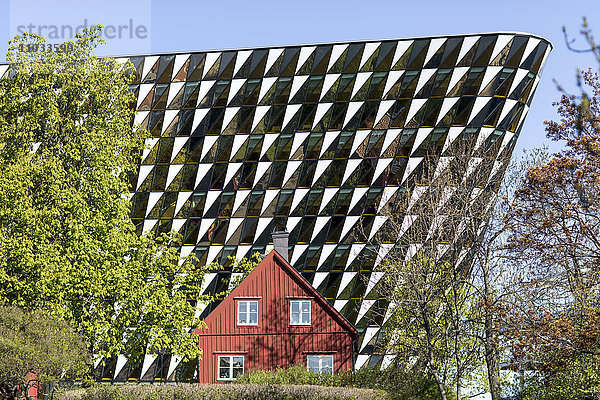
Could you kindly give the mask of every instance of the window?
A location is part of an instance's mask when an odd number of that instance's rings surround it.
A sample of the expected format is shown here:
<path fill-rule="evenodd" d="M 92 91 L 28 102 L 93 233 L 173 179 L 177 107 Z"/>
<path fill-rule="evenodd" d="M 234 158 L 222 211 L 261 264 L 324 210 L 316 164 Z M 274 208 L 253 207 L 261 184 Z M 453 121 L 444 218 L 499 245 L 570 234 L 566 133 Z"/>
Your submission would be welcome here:
<path fill-rule="evenodd" d="M 252 301 L 238 301 L 237 325 L 258 326 L 258 303 L 257 299 Z"/>
<path fill-rule="evenodd" d="M 218 380 L 235 380 L 239 375 L 243 374 L 244 370 L 244 356 L 218 356 Z"/>
<path fill-rule="evenodd" d="M 322 373 L 333 374 L 333 355 L 307 355 L 307 368 L 313 372 Z"/>
<path fill-rule="evenodd" d="M 291 300 L 290 303 L 290 325 L 311 325 L 311 300 Z"/>

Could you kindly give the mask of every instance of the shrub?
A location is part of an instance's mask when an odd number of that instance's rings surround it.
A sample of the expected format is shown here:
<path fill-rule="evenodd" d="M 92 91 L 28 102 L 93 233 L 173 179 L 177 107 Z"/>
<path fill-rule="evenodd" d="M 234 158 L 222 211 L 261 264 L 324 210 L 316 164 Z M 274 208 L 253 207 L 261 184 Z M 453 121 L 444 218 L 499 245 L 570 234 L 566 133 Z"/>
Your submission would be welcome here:
<path fill-rule="evenodd" d="M 383 370 L 376 367 L 364 367 L 354 372 L 353 377 L 353 385 L 356 387 L 380 390 L 385 390 L 388 394 L 388 398 L 394 400 L 419 400 L 440 399 L 438 387 L 434 380 L 426 376 L 420 371 L 416 369 L 409 369 L 398 366 L 391 366 Z M 447 394 L 449 399 L 454 397 L 450 390 Z"/>
<path fill-rule="evenodd" d="M 386 391 L 389 399 L 398 400 L 418 400 L 439 399 L 439 393 L 436 383 L 417 370 L 412 370 L 401 367 L 390 367 L 384 370 L 373 367 L 364 367 L 352 373 L 348 371 L 343 371 L 333 374 L 320 374 L 307 369 L 302 363 L 286 368 L 277 367 L 275 371 L 267 370 L 252 370 L 237 378 L 237 384 L 284 385 L 318 385 L 334 387 L 349 386 Z"/>
<path fill-rule="evenodd" d="M 335 400 L 382 400 L 386 398 L 383 392 L 374 390 L 353 388 L 315 386 L 301 385 L 250 385 L 246 384 L 222 385 L 178 384 L 157 386 L 149 385 L 98 386 L 82 391 L 67 391 L 58 395 L 56 400 L 230 400 L 310 400 L 314 399 Z"/>
<path fill-rule="evenodd" d="M 290 385 L 317 385 L 334 387 L 351 386 L 352 382 L 352 373 L 349 371 L 343 371 L 333 374 L 318 373 L 308 369 L 302 364 L 297 364 L 287 368 L 277 367 L 275 371 L 258 369 L 249 371 L 237 379 L 237 384 Z"/>

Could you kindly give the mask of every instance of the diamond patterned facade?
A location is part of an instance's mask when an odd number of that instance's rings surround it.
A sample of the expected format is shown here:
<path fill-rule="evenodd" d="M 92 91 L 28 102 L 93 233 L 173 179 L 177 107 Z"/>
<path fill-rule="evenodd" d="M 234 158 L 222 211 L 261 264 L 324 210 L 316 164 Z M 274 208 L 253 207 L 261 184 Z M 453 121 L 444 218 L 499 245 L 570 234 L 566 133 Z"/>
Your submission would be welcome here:
<path fill-rule="evenodd" d="M 497 178 L 509 160 L 538 83 L 540 73 L 551 47 L 546 40 L 527 34 L 501 33 L 329 44 L 131 57 L 138 74 L 132 88 L 138 98 L 136 122 L 152 133 L 133 184 L 132 217 L 140 233 L 151 230 L 180 232 L 183 238 L 182 255 L 195 253 L 201 262 L 227 264 L 227 256 L 247 257 L 256 252 L 265 253 L 270 244 L 270 233 L 279 227 L 290 231 L 290 263 L 357 327 L 360 337 L 357 346 L 356 367 L 390 361 L 374 352 L 381 322 L 372 310 L 381 306 L 373 290 L 380 276 L 373 272 L 373 261 L 363 256 L 369 249 L 352 234 L 363 216 L 367 232 L 373 236 L 386 220 L 378 212 L 416 172 L 426 153 L 443 154 L 455 140 L 465 134 L 476 134 L 495 164 L 489 179 Z M 99 371 L 103 379 L 118 380 L 193 379 L 195 363 L 185 364 L 169 356 L 148 356 L 135 368 L 120 356 Z M 206 292 L 220 291 L 231 272 L 208 274 Z M 200 307 L 197 312 L 205 315 L 211 310 Z"/>

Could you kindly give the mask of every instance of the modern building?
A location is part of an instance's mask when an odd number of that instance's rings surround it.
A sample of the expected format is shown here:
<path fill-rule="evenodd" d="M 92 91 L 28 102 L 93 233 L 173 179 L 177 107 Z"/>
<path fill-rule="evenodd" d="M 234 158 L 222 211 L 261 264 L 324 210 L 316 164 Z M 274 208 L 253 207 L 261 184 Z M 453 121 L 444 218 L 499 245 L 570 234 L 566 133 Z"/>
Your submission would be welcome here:
<path fill-rule="evenodd" d="M 386 203 L 396 201 L 400 189 L 419 173 L 425 154 L 444 156 L 453 143 L 467 135 L 474 137 L 494 166 L 486 179 L 492 180 L 501 177 L 520 133 L 550 47 L 549 41 L 534 35 L 518 33 L 477 34 L 155 55 L 129 57 L 137 72 L 132 88 L 137 98 L 135 122 L 152 133 L 133 184 L 132 217 L 139 231 L 177 231 L 183 235 L 182 255 L 195 254 L 202 263 L 218 262 L 227 266 L 223 272 L 208 275 L 205 290 L 214 293 L 224 290 L 232 272 L 228 256 L 247 257 L 256 252 L 264 254 L 271 245 L 271 232 L 284 228 L 290 232 L 290 264 L 338 311 L 358 329 L 355 366 L 386 364 L 391 359 L 378 351 L 377 343 L 385 307 L 374 290 L 381 275 L 373 272 L 375 260 L 367 255 L 378 252 L 354 234 L 360 223 L 371 237 L 386 223 L 380 211 Z M 169 356 L 147 356 L 140 368 L 129 368 L 125 359 L 118 358 L 101 372 L 106 379 L 123 380 L 192 379 L 197 363 L 185 364 Z M 206 317 L 214 307 L 198 306 L 198 313 Z"/>
<path fill-rule="evenodd" d="M 287 239 L 286 244 L 284 248 L 275 248 L 259 264 L 205 319 L 206 328 L 197 330 L 199 337 L 199 346 L 204 352 L 199 364 L 198 382 L 203 383 L 231 382 L 240 374 L 256 369 L 274 369 L 278 366 L 287 367 L 296 364 L 305 365 L 315 372 L 330 373 L 353 369 L 353 344 L 358 331 L 287 262 Z"/>

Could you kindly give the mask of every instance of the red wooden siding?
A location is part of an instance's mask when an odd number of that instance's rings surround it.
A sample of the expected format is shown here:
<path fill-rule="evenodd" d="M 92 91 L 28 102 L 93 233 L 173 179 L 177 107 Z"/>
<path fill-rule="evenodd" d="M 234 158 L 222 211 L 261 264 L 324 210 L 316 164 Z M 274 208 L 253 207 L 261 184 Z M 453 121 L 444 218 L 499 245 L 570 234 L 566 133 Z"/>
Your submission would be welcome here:
<path fill-rule="evenodd" d="M 261 368 L 272 369 L 278 366 L 287 366 L 297 363 L 306 363 L 306 354 L 334 354 L 334 371 L 352 369 L 352 344 L 357 331 L 305 280 L 280 256 L 273 250 L 257 267 L 205 320 L 208 330 L 198 331 L 200 348 L 204 351 L 199 367 L 199 382 L 204 383 L 217 383 L 217 364 L 218 356 L 240 354 L 245 356 L 245 370 Z M 311 299 L 311 326 L 290 326 L 290 299 Z M 258 300 L 258 326 L 237 326 L 237 304 L 238 300 Z"/>

